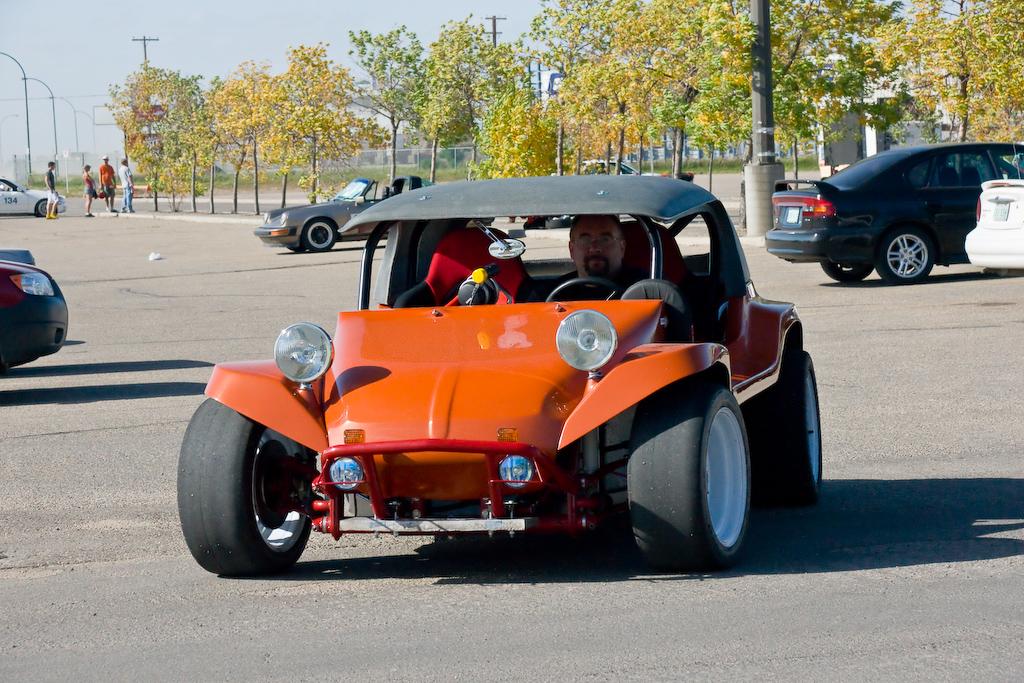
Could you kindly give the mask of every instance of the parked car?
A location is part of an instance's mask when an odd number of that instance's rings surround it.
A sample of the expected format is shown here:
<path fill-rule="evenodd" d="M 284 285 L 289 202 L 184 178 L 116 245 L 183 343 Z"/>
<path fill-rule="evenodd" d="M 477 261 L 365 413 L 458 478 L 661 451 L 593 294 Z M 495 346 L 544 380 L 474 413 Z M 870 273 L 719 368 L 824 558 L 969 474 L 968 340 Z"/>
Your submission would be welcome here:
<path fill-rule="evenodd" d="M 418 176 L 401 176 L 382 189 L 378 198 L 378 184 L 376 180 L 365 178 L 355 178 L 327 202 L 309 205 L 272 210 L 264 214 L 264 224 L 253 233 L 268 247 L 285 247 L 294 252 L 323 252 L 331 250 L 337 241 L 344 239 L 361 239 L 366 237 L 365 230 L 342 230 L 351 217 L 387 198 L 424 185 L 424 181 Z"/>
<path fill-rule="evenodd" d="M 10 367 L 30 362 L 42 356 L 55 353 L 61 349 L 65 341 L 68 327 L 68 310 L 62 293 L 56 282 L 43 270 L 23 262 L 0 261 L 0 374 L 6 373 Z"/>
<path fill-rule="evenodd" d="M 627 516 L 642 554 L 658 569 L 713 569 L 737 562 L 747 529 L 751 493 L 791 505 L 815 502 L 821 481 L 821 442 L 816 382 L 794 305 L 763 300 L 756 293 L 736 234 L 721 201 L 697 186 L 669 178 L 583 176 L 530 178 L 451 183 L 402 194 L 354 216 L 348 227 L 369 231 L 362 262 L 357 311 L 339 313 L 333 337 L 313 323 L 296 323 L 277 336 L 273 360 L 218 364 L 185 435 L 177 470 L 180 523 L 190 552 L 203 568 L 221 575 L 253 575 L 287 570 L 300 556 L 312 530 L 337 539 L 350 532 L 437 535 L 513 533 L 581 534 Z M 514 215 L 610 214 L 624 217 L 625 263 L 649 276 L 624 290 L 608 279 L 576 277 L 572 261 L 524 260 L 525 244 L 485 225 L 489 218 Z M 708 248 L 683 257 L 675 234 L 701 235 Z"/>
<path fill-rule="evenodd" d="M 1019 145 L 995 143 L 972 143 L 912 147 L 888 150 L 858 162 L 824 180 L 788 180 L 779 182 L 773 195 L 774 227 L 766 235 L 767 251 L 790 262 L 818 262 L 829 277 L 842 283 L 862 280 L 874 270 L 889 284 L 914 284 L 926 278 L 934 266 L 968 262 L 964 239 L 975 226 L 977 204 L 983 181 L 1020 177 Z"/>
<path fill-rule="evenodd" d="M 606 174 L 606 163 L 604 159 L 590 159 L 582 162 L 582 175 L 602 174 Z M 625 162 L 622 162 L 621 168 L 622 170 L 621 175 L 669 175 L 667 174 L 644 173 Z M 677 179 L 693 182 L 694 174 L 690 172 L 680 172 Z M 609 174 L 614 174 L 616 161 L 612 160 L 607 167 L 612 169 Z"/>
<path fill-rule="evenodd" d="M 0 214 L 26 214 L 41 217 L 46 216 L 47 195 L 46 191 L 32 190 L 12 180 L 0 178 Z M 66 209 L 65 197 L 58 195 L 60 198 L 58 206 L 58 213 L 64 213 Z"/>
<path fill-rule="evenodd" d="M 26 249 L 18 248 L 0 247 L 0 261 L 11 261 L 31 265 L 35 265 L 35 261 L 30 251 Z"/>
<path fill-rule="evenodd" d="M 996 270 L 1024 270 L 1024 180 L 1010 180 L 996 180 L 983 183 L 982 192 L 977 205 L 977 226 L 966 237 L 966 251 L 972 264 Z"/>

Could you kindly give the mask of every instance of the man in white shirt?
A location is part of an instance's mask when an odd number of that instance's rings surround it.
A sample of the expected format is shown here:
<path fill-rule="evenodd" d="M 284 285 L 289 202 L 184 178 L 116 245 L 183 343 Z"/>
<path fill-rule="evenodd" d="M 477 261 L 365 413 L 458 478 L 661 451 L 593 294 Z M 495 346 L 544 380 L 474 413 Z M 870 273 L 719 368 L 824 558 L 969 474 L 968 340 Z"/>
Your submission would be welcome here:
<path fill-rule="evenodd" d="M 123 195 L 122 213 L 135 213 L 132 205 L 133 199 L 134 186 L 132 173 L 129 167 L 127 159 L 122 159 L 118 173 L 122 187 Z"/>

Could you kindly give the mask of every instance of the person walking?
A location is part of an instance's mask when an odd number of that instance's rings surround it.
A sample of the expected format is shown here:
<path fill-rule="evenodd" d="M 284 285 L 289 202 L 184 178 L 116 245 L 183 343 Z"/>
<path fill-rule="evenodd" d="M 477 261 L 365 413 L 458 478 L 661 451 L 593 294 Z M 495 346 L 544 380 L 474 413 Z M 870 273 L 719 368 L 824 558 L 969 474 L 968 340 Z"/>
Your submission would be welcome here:
<path fill-rule="evenodd" d="M 46 219 L 58 219 L 59 203 L 60 199 L 55 186 L 56 178 L 55 172 L 56 164 L 52 161 L 47 164 L 47 171 L 45 175 L 45 182 L 47 190 L 47 202 Z"/>
<path fill-rule="evenodd" d="M 122 159 L 119 174 L 123 195 L 123 202 L 121 211 L 124 213 L 134 213 L 133 204 L 134 185 L 132 173 L 129 167 L 127 159 Z"/>
<path fill-rule="evenodd" d="M 98 194 L 95 185 L 91 175 L 91 166 L 87 164 L 83 167 L 83 183 L 86 217 L 95 217 L 91 212 L 92 203 Z"/>
<path fill-rule="evenodd" d="M 105 155 L 101 157 L 103 162 L 99 168 L 99 182 L 101 191 L 104 195 L 104 199 L 108 212 L 117 213 L 114 207 L 115 191 L 115 172 L 113 166 L 109 164 L 109 156 Z"/>

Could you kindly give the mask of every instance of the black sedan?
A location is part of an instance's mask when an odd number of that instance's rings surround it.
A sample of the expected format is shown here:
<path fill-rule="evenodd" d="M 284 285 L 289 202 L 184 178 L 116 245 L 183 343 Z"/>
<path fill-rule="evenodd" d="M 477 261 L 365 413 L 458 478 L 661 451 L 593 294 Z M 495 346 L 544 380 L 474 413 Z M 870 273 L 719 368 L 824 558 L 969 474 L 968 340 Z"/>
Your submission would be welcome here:
<path fill-rule="evenodd" d="M 0 261 L 0 374 L 5 373 L 9 367 L 30 362 L 41 356 L 55 353 L 61 349 L 65 341 L 68 327 L 68 311 L 63 295 L 55 281 L 43 270 L 26 264 L 10 261 Z"/>
<path fill-rule="evenodd" d="M 790 262 L 819 262 L 827 275 L 838 282 L 861 281 L 875 269 L 883 280 L 895 284 L 917 283 L 926 278 L 935 264 L 948 265 L 969 262 L 965 250 L 965 236 L 975 227 L 977 206 L 982 182 L 999 178 L 1020 178 L 1022 146 L 997 143 L 967 143 L 900 148 L 883 152 L 856 163 L 823 181 L 780 181 L 773 196 L 774 226 L 766 235 L 767 251 Z"/>

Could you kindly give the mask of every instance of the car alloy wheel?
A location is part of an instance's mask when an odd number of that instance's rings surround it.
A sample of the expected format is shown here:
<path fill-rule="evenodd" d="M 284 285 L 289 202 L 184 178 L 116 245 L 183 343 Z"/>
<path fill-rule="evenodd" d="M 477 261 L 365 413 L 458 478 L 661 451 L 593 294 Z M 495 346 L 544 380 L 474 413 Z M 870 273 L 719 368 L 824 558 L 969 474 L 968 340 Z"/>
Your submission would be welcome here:
<path fill-rule="evenodd" d="M 927 244 L 918 236 L 911 234 L 899 234 L 888 245 L 886 253 L 886 260 L 891 271 L 900 278 L 912 279 L 921 275 L 928 262 L 929 256 L 929 249 Z"/>

